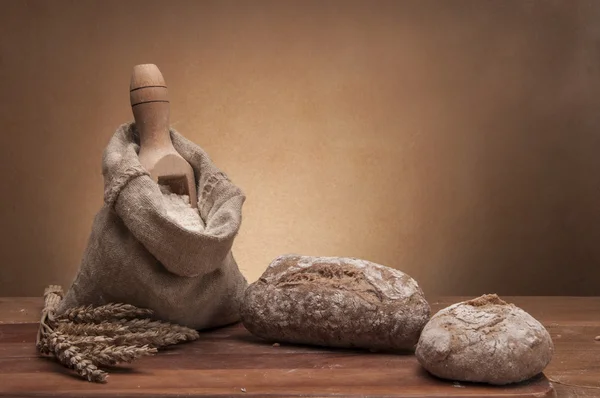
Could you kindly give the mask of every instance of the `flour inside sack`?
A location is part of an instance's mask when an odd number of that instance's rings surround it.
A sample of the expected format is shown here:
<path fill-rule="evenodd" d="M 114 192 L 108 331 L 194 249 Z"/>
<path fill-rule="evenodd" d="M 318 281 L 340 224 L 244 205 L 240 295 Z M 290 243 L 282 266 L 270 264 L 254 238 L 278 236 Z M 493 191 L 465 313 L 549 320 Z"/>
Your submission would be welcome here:
<path fill-rule="evenodd" d="M 204 228 L 204 224 L 197 208 L 192 208 L 190 204 L 188 195 L 180 195 L 173 193 L 169 187 L 165 185 L 160 185 L 160 189 L 163 196 L 165 208 L 167 212 L 166 214 L 169 219 L 183 228 L 190 231 L 197 232 L 201 232 Z"/>

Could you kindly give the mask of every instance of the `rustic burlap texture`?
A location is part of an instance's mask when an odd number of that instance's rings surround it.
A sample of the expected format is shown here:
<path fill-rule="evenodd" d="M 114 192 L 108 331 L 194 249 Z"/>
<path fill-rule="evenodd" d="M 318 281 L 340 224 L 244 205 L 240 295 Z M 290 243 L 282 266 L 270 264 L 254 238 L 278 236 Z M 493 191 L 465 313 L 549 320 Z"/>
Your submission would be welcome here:
<path fill-rule="evenodd" d="M 174 148 L 193 166 L 198 190 L 198 208 L 204 225 L 203 232 L 194 232 L 184 228 L 166 216 L 167 211 L 160 188 L 141 165 L 138 158 L 139 144 L 134 122 L 120 125 L 104 151 L 102 169 L 105 183 L 104 204 L 94 220 L 91 232 L 77 276 L 57 310 L 59 314 L 68 308 L 83 305 L 100 305 L 117 302 L 153 310 L 156 318 L 196 329 L 218 327 L 239 321 L 240 300 L 248 283 L 240 271 L 231 251 L 234 240 L 240 227 L 245 196 L 213 163 L 202 149 L 172 129 L 170 133 Z"/>

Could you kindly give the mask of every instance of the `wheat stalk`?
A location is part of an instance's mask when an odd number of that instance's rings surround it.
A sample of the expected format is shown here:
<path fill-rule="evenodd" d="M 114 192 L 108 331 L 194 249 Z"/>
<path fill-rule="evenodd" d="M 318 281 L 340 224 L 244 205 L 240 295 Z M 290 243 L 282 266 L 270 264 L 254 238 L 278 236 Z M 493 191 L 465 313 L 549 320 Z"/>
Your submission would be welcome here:
<path fill-rule="evenodd" d="M 153 347 L 160 347 L 170 345 L 189 340 L 185 334 L 174 332 L 166 328 L 157 328 L 159 329 L 150 330 L 143 332 L 119 334 L 112 336 L 92 335 L 88 336 L 76 335 L 68 335 L 67 338 L 72 344 L 80 347 L 99 344 L 104 345 L 149 345 Z"/>
<path fill-rule="evenodd" d="M 176 344 L 189 339 L 183 334 L 171 331 L 165 328 L 161 329 L 151 330 L 144 332 L 123 334 L 115 337 L 115 344 L 128 344 L 135 342 L 139 344 L 147 344 L 155 347 L 159 347 Z"/>
<path fill-rule="evenodd" d="M 121 326 L 126 327 L 129 332 L 135 332 L 144 331 L 152 329 L 163 326 L 168 324 L 163 322 L 145 318 L 147 319 L 121 319 L 115 322 Z"/>
<path fill-rule="evenodd" d="M 128 346 L 122 345 L 118 346 L 112 345 L 100 345 L 102 344 L 83 349 L 82 354 L 94 359 L 92 360 L 97 365 L 115 365 L 119 363 L 128 363 L 143 356 L 151 355 L 157 352 L 156 348 L 145 346 L 137 347 L 139 346 Z"/>
<path fill-rule="evenodd" d="M 103 322 L 98 324 L 94 323 L 89 324 L 85 323 L 59 322 L 57 325 L 56 329 L 64 334 L 90 336 L 113 336 L 125 333 L 130 333 L 130 331 L 127 327 L 115 322 Z"/>
<path fill-rule="evenodd" d="M 147 319 L 134 319 L 112 322 L 104 321 L 98 324 L 59 322 L 56 329 L 64 334 L 80 336 L 90 336 L 81 341 L 86 344 L 98 342 L 102 342 L 102 339 L 94 339 L 94 336 L 99 336 L 116 338 L 112 340 L 105 340 L 105 342 L 130 342 L 134 341 L 140 344 L 151 344 L 157 346 L 172 344 L 182 341 L 191 341 L 196 340 L 199 336 L 197 331 L 183 326 Z"/>
<path fill-rule="evenodd" d="M 107 345 L 114 344 L 115 341 L 113 337 L 103 336 L 89 336 L 69 335 L 65 335 L 70 343 L 79 347 L 86 347 L 92 345 Z"/>
<path fill-rule="evenodd" d="M 114 319 L 125 319 L 145 317 L 151 316 L 153 312 L 151 310 L 138 308 L 132 305 L 126 304 L 118 304 L 108 304 L 95 307 L 91 306 L 85 306 L 68 309 L 59 317 L 59 321 L 64 321 L 68 320 L 77 323 L 100 323 L 103 321 Z"/>
<path fill-rule="evenodd" d="M 53 352 L 61 363 L 68 367 L 76 370 L 78 374 L 90 381 L 99 382 L 105 382 L 107 375 L 107 373 L 97 368 L 90 359 L 81 353 L 78 347 L 69 342 L 65 336 L 58 332 L 52 332 L 47 338 L 47 344 L 50 351 Z"/>
<path fill-rule="evenodd" d="M 61 316 L 56 316 L 56 311 L 63 295 L 61 286 L 51 285 L 44 292 L 45 305 L 43 309 L 36 341 L 36 347 L 41 354 L 53 354 L 61 364 L 76 371 L 79 375 L 91 382 L 105 382 L 108 374 L 97 367 L 131 362 L 138 358 L 156 353 L 160 347 L 198 339 L 199 335 L 197 331 L 180 325 L 150 319 L 151 310 L 139 308 L 129 304 L 113 303 L 95 307 L 85 306 L 68 309 Z"/>
<path fill-rule="evenodd" d="M 120 320 L 119 324 L 126 328 L 132 333 L 154 330 L 167 331 L 172 333 L 184 335 L 186 340 L 192 341 L 199 338 L 199 334 L 196 330 L 180 325 L 158 321 L 153 321 L 150 319 L 132 319 L 130 320 Z"/>

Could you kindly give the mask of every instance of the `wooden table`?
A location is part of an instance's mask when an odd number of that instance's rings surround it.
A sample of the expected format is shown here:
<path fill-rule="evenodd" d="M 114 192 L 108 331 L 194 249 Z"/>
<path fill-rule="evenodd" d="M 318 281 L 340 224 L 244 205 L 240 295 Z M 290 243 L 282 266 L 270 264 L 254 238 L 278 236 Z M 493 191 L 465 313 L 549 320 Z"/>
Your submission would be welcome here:
<path fill-rule="evenodd" d="M 545 376 L 519 386 L 495 387 L 441 381 L 430 376 L 420 368 L 414 356 L 382 354 L 348 350 L 332 350 L 282 344 L 278 348 L 254 338 L 240 325 L 204 333 L 198 341 L 169 348 L 155 356 L 140 359 L 131 364 L 109 370 L 110 376 L 106 385 L 85 382 L 51 359 L 38 357 L 34 344 L 42 298 L 0 298 L 0 396 L 20 397 L 73 396 L 81 397 L 216 396 L 304 396 L 435 397 L 445 396 L 458 397 L 524 397 L 528 396 L 587 397 L 600 397 L 600 342 L 593 340 L 600 332 L 600 298 L 548 297 L 502 297 L 528 311 L 548 328 L 555 343 L 555 356 L 545 372 Z M 466 298 L 450 297 L 430 301 L 434 311 Z M 561 383 L 582 385 L 587 387 L 573 387 Z"/>

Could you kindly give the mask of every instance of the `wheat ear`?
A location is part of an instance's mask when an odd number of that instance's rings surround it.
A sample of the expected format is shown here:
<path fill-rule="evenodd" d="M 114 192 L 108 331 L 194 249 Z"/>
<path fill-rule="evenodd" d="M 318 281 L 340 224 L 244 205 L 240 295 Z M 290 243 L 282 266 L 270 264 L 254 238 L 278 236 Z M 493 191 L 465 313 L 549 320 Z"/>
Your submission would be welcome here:
<path fill-rule="evenodd" d="M 80 375 L 89 381 L 100 382 L 105 382 L 107 377 L 107 373 L 97 368 L 89 358 L 82 354 L 77 346 L 72 345 L 72 343 L 67 340 L 65 336 L 58 332 L 52 332 L 47 339 L 47 344 L 50 351 L 53 352 L 60 362 L 66 366 L 75 370 Z"/>
<path fill-rule="evenodd" d="M 68 320 L 77 323 L 101 323 L 102 321 L 118 319 L 142 318 L 151 316 L 153 312 L 151 310 L 139 308 L 132 305 L 116 303 L 117 304 L 108 304 L 95 307 L 91 306 L 84 306 L 67 309 L 58 319 L 60 321 Z"/>
<path fill-rule="evenodd" d="M 107 345 L 99 344 L 82 350 L 83 354 L 88 357 L 97 365 L 115 365 L 119 363 L 129 363 L 138 358 L 145 356 L 151 355 L 157 352 L 156 348 L 145 346 Z"/>
<path fill-rule="evenodd" d="M 184 335 L 186 341 L 193 341 L 199 339 L 199 333 L 195 330 L 181 325 L 158 321 L 153 321 L 150 319 L 133 319 L 129 320 L 120 320 L 119 324 L 127 328 L 131 333 L 140 332 L 144 332 L 152 330 L 165 330 L 174 333 Z"/>
<path fill-rule="evenodd" d="M 114 322 L 88 323 L 59 322 L 55 329 L 65 334 L 89 336 L 107 336 L 111 337 L 119 334 L 130 333 L 129 329 L 119 323 Z"/>
<path fill-rule="evenodd" d="M 105 371 L 99 369 L 98 366 L 115 365 L 122 362 L 130 362 L 138 358 L 156 353 L 158 347 L 199 339 L 199 333 L 195 330 L 179 325 L 150 319 L 151 310 L 139 308 L 128 304 L 108 304 L 96 307 L 85 306 L 68 309 L 59 316 L 55 315 L 64 292 L 60 286 L 51 285 L 44 292 L 45 305 L 43 309 L 35 347 L 43 354 L 52 354 L 65 366 L 74 370 L 81 376 L 89 381 L 98 382 L 105 382 L 108 375 Z"/>

